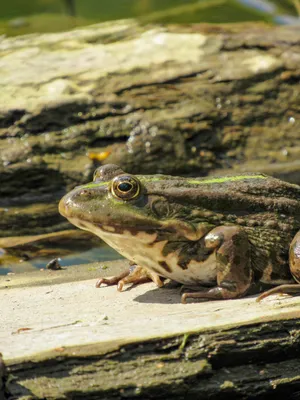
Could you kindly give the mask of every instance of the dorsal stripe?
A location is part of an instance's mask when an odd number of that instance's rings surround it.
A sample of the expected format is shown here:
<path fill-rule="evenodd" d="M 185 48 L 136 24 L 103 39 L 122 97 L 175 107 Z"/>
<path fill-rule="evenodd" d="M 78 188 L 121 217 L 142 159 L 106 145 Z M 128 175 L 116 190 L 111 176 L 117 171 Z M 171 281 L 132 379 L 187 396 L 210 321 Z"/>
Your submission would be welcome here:
<path fill-rule="evenodd" d="M 257 175 L 241 175 L 225 177 L 221 177 L 204 179 L 192 179 L 184 178 L 188 184 L 202 185 L 206 184 L 223 183 L 238 181 L 248 179 L 266 179 L 267 177 L 263 175 L 259 174 Z M 104 186 L 109 184 L 109 180 L 104 182 L 90 183 L 82 186 L 83 190 L 85 188 L 94 188 Z M 163 180 L 167 180 L 167 178 L 165 177 L 161 177 L 147 178 L 147 176 L 143 177 L 143 182 L 158 182 Z"/>

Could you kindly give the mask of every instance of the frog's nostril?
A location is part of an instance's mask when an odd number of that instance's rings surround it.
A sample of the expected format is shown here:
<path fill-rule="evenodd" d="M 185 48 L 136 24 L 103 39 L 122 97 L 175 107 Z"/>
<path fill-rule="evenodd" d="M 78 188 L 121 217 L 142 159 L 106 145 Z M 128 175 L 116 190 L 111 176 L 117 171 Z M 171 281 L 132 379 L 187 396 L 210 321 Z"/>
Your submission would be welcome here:
<path fill-rule="evenodd" d="M 93 194 L 92 193 L 89 189 L 83 189 L 79 192 L 79 196 L 85 197 L 89 197 Z"/>

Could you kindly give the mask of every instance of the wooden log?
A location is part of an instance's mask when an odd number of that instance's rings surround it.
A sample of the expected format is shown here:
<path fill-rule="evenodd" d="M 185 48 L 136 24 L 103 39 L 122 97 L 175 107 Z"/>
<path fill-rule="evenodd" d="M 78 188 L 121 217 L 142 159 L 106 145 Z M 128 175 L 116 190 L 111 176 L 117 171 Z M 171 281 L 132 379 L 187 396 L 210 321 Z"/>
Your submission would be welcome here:
<path fill-rule="evenodd" d="M 0 332 L 1 351 L 7 366 L 5 391 L 13 398 L 24 399 L 158 399 L 163 398 L 186 399 L 250 399 L 298 398 L 300 389 L 299 360 L 300 345 L 299 297 L 272 296 L 257 304 L 254 296 L 236 300 L 181 304 L 179 288 L 156 288 L 154 284 L 144 284 L 119 294 L 114 287 L 94 288 L 95 281 L 87 278 L 114 274 L 124 267 L 124 261 L 109 264 L 107 269 L 92 265 L 76 267 L 61 271 L 43 271 L 0 278 L 1 327 Z"/>
<path fill-rule="evenodd" d="M 132 20 L 106 23 L 59 34 L 32 35 L 1 39 L 0 46 L 1 67 L 0 72 L 1 97 L 0 102 L 0 167 L 1 180 L 0 195 L 0 236 L 37 234 L 69 228 L 66 221 L 57 215 L 57 201 L 66 190 L 90 179 L 96 163 L 119 163 L 127 172 L 202 175 L 259 170 L 293 182 L 300 183 L 300 113 L 299 106 L 300 46 L 300 33 L 297 27 L 274 27 L 251 24 L 218 26 L 198 25 L 183 27 L 143 26 Z M 105 152 L 91 160 L 85 153 L 92 152 Z"/>

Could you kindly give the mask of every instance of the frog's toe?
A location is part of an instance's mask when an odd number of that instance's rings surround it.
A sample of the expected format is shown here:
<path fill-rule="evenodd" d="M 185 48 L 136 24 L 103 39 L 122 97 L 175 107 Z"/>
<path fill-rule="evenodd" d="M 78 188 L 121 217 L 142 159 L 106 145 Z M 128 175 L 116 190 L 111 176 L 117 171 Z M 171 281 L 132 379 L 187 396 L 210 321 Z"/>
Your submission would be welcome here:
<path fill-rule="evenodd" d="M 164 282 L 163 281 L 165 278 L 163 278 L 163 280 L 161 278 L 157 273 L 149 271 L 147 271 L 148 276 L 150 280 L 151 281 L 152 281 L 159 287 L 160 287 L 164 286 Z"/>
<path fill-rule="evenodd" d="M 217 286 L 209 289 L 207 288 L 201 291 L 191 292 L 186 292 L 182 294 L 181 299 L 181 303 L 185 304 L 187 299 L 188 299 L 215 300 L 235 299 L 241 297 L 245 292 L 245 290 L 240 290 L 236 287 L 235 283 L 228 283 L 227 281 L 226 286 L 228 287 Z"/>
<path fill-rule="evenodd" d="M 288 294 L 288 295 L 292 294 L 296 295 L 300 295 L 300 285 L 297 283 L 293 284 L 285 284 L 275 287 L 264 292 L 257 297 L 256 302 L 259 302 L 265 298 L 275 294 Z"/>
<path fill-rule="evenodd" d="M 155 273 L 137 265 L 133 265 L 127 270 L 121 274 L 117 276 L 110 278 L 102 278 L 97 281 L 96 286 L 98 288 L 103 284 L 109 285 L 109 286 L 113 285 L 117 285 L 117 290 L 122 291 L 125 284 L 131 283 L 135 285 L 153 281 L 158 287 L 163 287 L 163 282 L 158 274 Z"/>
<path fill-rule="evenodd" d="M 128 270 L 116 276 L 109 278 L 100 278 L 96 283 L 96 288 L 98 288 L 103 284 L 105 284 L 109 286 L 115 285 L 119 285 L 117 284 L 130 273 L 129 268 Z"/>
<path fill-rule="evenodd" d="M 130 267 L 129 272 L 126 277 L 125 277 L 118 282 L 118 291 L 122 291 L 124 284 L 132 283 L 132 284 L 136 285 L 145 283 L 153 281 L 158 287 L 162 287 L 163 283 L 159 275 L 155 273 L 137 265 L 134 265 Z"/>
<path fill-rule="evenodd" d="M 222 299 L 221 295 L 211 294 L 207 291 L 202 291 L 198 292 L 186 292 L 181 295 L 181 302 L 182 304 L 186 304 L 187 303 L 187 299 L 200 299 L 204 301 L 211 300 L 220 300 Z"/>

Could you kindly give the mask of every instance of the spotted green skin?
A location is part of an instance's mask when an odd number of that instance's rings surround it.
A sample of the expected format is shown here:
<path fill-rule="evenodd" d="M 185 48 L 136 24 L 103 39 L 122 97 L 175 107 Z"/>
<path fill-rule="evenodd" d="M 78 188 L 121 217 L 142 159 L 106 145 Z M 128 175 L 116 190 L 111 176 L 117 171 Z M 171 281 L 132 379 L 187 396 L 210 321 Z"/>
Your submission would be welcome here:
<path fill-rule="evenodd" d="M 131 176 L 114 165 L 107 165 L 97 170 L 93 182 L 76 188 L 61 199 L 59 208 L 61 213 L 78 227 L 95 233 L 124 256 L 139 265 L 163 277 L 170 278 L 183 284 L 218 288 L 222 298 L 231 298 L 240 296 L 247 292 L 251 284 L 259 281 L 276 285 L 299 280 L 300 274 L 290 268 L 289 248 L 300 227 L 300 187 L 262 174 L 242 174 L 233 176 L 200 178 L 188 178 L 159 175 L 135 176 L 140 184 L 140 192 L 134 199 L 122 200 L 112 194 L 112 180 L 122 176 Z"/>

